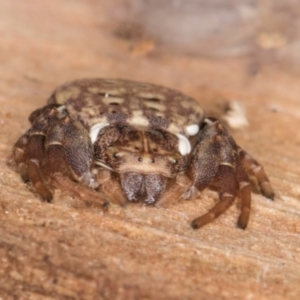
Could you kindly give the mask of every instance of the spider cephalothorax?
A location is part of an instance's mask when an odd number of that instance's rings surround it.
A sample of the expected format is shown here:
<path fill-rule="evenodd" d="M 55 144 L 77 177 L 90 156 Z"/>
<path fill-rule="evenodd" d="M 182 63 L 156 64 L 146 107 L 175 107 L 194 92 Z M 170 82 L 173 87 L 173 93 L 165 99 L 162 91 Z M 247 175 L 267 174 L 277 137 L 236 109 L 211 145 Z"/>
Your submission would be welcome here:
<path fill-rule="evenodd" d="M 147 204 L 157 203 L 164 206 L 181 198 L 190 198 L 196 190 L 200 191 L 207 187 L 212 187 L 218 191 L 220 200 L 208 213 L 192 221 L 192 228 L 198 228 L 214 220 L 229 207 L 238 195 L 241 199 L 241 212 L 238 222 L 239 228 L 246 228 L 249 219 L 251 199 L 251 189 L 249 177 L 255 178 L 263 195 L 269 198 L 274 198 L 274 192 L 261 165 L 237 145 L 226 129 L 218 120 L 205 117 L 202 109 L 197 101 L 174 90 L 155 85 L 125 80 L 99 79 L 85 79 L 69 83 L 56 89 L 49 99 L 46 106 L 33 112 L 30 116 L 31 127 L 17 142 L 14 148 L 13 155 L 16 165 L 24 180 L 30 181 L 38 194 L 46 201 L 51 201 L 52 197 L 53 178 L 57 176 L 68 178 L 75 182 L 96 191 L 109 201 L 121 203 L 128 201 L 142 201 Z M 75 185 L 64 184 L 65 189 Z"/>

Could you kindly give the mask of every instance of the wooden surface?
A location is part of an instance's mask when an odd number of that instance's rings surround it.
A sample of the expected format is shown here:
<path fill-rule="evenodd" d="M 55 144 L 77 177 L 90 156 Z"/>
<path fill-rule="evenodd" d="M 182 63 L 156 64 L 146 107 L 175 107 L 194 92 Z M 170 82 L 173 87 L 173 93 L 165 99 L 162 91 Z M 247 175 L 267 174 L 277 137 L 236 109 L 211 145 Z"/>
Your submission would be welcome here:
<path fill-rule="evenodd" d="M 74 1 L 2 0 L 0 4 L 0 239 L 0 299 L 213 299 L 300 299 L 300 169 L 299 165 L 300 155 L 300 83 L 298 72 L 283 71 L 275 64 L 265 64 L 254 57 L 207 59 L 160 51 L 159 43 L 148 39 L 133 42 L 114 35 L 110 17 L 103 1 Z M 27 118 L 31 111 L 43 105 L 52 90 L 62 82 L 83 77 L 114 77 L 145 81 L 179 89 L 205 103 L 221 97 L 228 100 L 239 100 L 245 107 L 251 126 L 233 133 L 239 144 L 263 164 L 269 176 L 277 195 L 274 202 L 254 193 L 250 224 L 246 231 L 236 229 L 236 222 L 239 212 L 238 201 L 215 222 L 197 231 L 192 230 L 189 224 L 192 219 L 206 212 L 216 202 L 216 195 L 206 190 L 198 200 L 178 203 L 166 209 L 129 204 L 125 209 L 112 204 L 107 214 L 94 207 L 89 207 L 78 199 L 57 191 L 53 204 L 42 203 L 7 165 L 13 144 L 29 125 Z"/>

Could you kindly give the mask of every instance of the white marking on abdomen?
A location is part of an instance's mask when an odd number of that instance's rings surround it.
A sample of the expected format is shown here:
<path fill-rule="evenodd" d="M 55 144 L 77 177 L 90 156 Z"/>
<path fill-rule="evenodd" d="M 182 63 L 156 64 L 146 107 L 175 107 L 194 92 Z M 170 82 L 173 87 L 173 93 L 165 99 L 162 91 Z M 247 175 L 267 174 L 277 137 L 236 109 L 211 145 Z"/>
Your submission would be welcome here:
<path fill-rule="evenodd" d="M 150 102 L 145 103 L 146 106 L 150 108 L 156 109 L 156 110 L 161 112 L 166 110 L 166 106 L 163 104 L 158 103 L 154 102 Z"/>
<path fill-rule="evenodd" d="M 193 136 L 196 135 L 199 131 L 199 125 L 197 124 L 193 124 L 186 127 L 186 132 L 187 132 L 189 136 Z"/>
<path fill-rule="evenodd" d="M 138 115 L 134 116 L 128 120 L 128 123 L 132 125 L 143 126 L 148 126 L 149 124 L 149 123 L 148 119 L 143 116 L 139 116 Z"/>
<path fill-rule="evenodd" d="M 106 104 L 115 103 L 122 104 L 124 102 L 124 98 L 118 97 L 108 97 L 110 96 L 103 98 L 102 101 Z"/>
<path fill-rule="evenodd" d="M 99 133 L 101 129 L 109 125 L 108 123 L 102 122 L 103 123 L 98 123 L 94 125 L 91 127 L 89 135 L 92 142 L 93 145 L 96 141 Z"/>
<path fill-rule="evenodd" d="M 178 147 L 179 151 L 181 154 L 182 155 L 186 155 L 190 153 L 191 151 L 191 145 L 189 141 L 184 135 L 180 134 L 176 134 L 176 136 L 177 136 L 179 140 Z"/>

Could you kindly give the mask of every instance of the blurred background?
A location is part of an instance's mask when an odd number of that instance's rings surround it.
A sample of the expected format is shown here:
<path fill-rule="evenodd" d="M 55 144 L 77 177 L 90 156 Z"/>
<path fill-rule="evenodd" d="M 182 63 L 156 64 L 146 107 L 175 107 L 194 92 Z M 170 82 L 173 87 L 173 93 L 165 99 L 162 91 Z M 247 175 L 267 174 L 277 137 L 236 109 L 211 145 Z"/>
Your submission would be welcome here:
<path fill-rule="evenodd" d="M 30 0 L 26 2 L 19 0 L 8 1 L 2 0 L 0 13 L 1 19 L 1 34 L 2 38 L 17 32 L 20 38 L 38 37 L 41 43 L 51 42 L 51 47 L 57 46 L 55 50 L 59 53 L 58 44 L 63 41 L 67 44 L 75 46 L 76 41 L 82 41 L 81 47 L 77 44 L 77 48 L 82 48 L 86 51 L 110 51 L 112 55 L 117 52 L 124 52 L 125 48 L 117 49 L 111 39 L 116 38 L 128 43 L 129 51 L 138 56 L 159 54 L 164 53 L 200 57 L 226 59 L 241 57 L 246 57 L 251 64 L 250 69 L 253 73 L 259 72 L 263 64 L 275 64 L 280 68 L 299 74 L 300 68 L 299 58 L 300 48 L 300 3 L 296 0 L 142 0 L 116 0 L 112 1 L 94 0 L 55 0 L 47 5 L 36 0 Z M 65 58 L 62 52 L 60 58 Z"/>
<path fill-rule="evenodd" d="M 112 22 L 116 22 L 116 32 L 119 37 L 132 40 L 151 39 L 165 51 L 215 58 L 225 58 L 240 56 L 250 56 L 258 65 L 262 63 L 274 63 L 286 66 L 295 71 L 299 72 L 300 34 L 300 3 L 295 0 L 227 0 L 153 0 L 149 1 L 125 0 L 118 8 L 112 1 L 109 10 Z"/>

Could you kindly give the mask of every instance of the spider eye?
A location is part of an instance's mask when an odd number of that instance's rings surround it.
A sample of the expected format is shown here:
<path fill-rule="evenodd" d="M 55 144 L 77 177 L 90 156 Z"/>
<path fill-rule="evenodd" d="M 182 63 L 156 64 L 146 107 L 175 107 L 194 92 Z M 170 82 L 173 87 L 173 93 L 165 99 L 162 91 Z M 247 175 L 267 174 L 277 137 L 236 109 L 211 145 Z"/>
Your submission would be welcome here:
<path fill-rule="evenodd" d="M 114 153 L 113 156 L 113 158 L 118 159 L 116 158 L 120 157 L 119 153 Z"/>
<path fill-rule="evenodd" d="M 178 164 L 178 160 L 174 158 L 171 159 L 171 160 L 174 165 L 177 165 Z"/>

